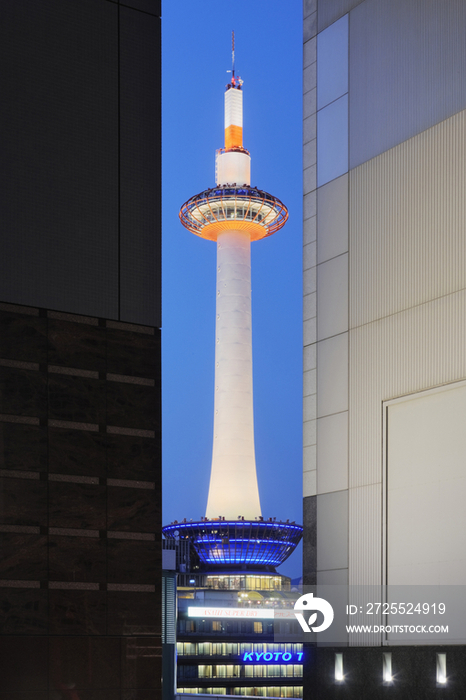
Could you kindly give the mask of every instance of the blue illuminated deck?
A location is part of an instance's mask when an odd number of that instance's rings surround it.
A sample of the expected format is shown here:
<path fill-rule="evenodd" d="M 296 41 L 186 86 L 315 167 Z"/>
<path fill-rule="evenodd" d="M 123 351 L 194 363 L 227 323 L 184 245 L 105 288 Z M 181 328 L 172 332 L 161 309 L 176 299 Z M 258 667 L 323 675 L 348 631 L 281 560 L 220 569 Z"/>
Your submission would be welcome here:
<path fill-rule="evenodd" d="M 301 539 L 303 530 L 302 526 L 293 523 L 256 521 L 229 521 L 219 520 L 211 521 L 174 523 L 162 529 L 164 536 L 169 539 L 190 539 L 194 546 L 202 562 L 207 565 L 236 565 L 277 566 L 283 563 L 291 554 Z"/>

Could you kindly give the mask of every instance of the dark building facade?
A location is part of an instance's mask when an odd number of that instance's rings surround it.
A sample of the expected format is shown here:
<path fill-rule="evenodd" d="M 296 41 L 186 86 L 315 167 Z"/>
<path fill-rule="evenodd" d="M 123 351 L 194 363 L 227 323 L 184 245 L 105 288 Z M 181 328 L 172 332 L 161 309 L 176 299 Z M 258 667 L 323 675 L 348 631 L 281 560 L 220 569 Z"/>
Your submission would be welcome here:
<path fill-rule="evenodd" d="M 20 0 L 0 6 L 1 95 L 0 292 L 0 613 L 1 700 L 151 700 L 160 697 L 161 676 L 160 533 L 161 502 L 160 397 L 160 3 L 155 0 L 128 0 L 125 4 L 106 0 Z"/>

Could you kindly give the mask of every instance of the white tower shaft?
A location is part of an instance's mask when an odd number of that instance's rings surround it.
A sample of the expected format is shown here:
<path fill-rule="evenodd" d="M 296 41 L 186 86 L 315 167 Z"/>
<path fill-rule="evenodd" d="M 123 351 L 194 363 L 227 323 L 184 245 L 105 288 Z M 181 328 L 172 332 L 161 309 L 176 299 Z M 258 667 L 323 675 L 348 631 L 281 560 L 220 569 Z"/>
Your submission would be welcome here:
<path fill-rule="evenodd" d="M 217 283 L 214 432 L 211 476 L 206 516 L 209 520 L 220 516 L 236 520 L 239 515 L 251 520 L 261 515 L 259 495 L 256 472 L 254 441 L 251 312 L 251 286 L 250 237 L 247 231 L 227 230 L 219 233 L 217 243 Z"/>
<path fill-rule="evenodd" d="M 251 311 L 251 273 L 250 250 L 251 241 L 261 240 L 282 228 L 288 217 L 287 209 L 279 199 L 266 192 L 250 186 L 250 154 L 243 146 L 242 80 L 235 75 L 233 62 L 231 82 L 225 92 L 225 146 L 216 153 L 216 187 L 204 191 L 185 202 L 180 211 L 180 220 L 187 229 L 208 240 L 217 241 L 217 283 L 214 424 L 213 450 L 206 520 L 226 519 L 236 521 L 241 518 L 246 521 L 262 520 L 256 470 L 254 439 Z M 215 538 L 206 547 L 213 559 L 225 557 L 225 562 L 244 561 L 255 554 L 236 551 L 237 542 L 250 542 L 241 538 L 221 543 Z M 210 539 L 207 533 L 218 533 L 216 523 L 201 526 L 202 538 Z M 285 557 L 289 549 L 283 542 Z M 225 524 L 226 532 L 230 532 L 230 525 Z"/>

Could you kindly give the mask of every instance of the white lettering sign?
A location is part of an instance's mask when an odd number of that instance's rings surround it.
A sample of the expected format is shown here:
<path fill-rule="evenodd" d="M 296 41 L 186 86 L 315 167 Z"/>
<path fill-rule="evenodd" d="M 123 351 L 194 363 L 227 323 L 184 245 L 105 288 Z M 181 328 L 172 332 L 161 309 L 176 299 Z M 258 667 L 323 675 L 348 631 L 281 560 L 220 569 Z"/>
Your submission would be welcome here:
<path fill-rule="evenodd" d="M 256 619 L 295 619 L 293 610 L 281 609 L 247 608 L 228 608 L 206 607 L 194 607 L 190 606 L 188 609 L 188 617 L 205 618 Z"/>

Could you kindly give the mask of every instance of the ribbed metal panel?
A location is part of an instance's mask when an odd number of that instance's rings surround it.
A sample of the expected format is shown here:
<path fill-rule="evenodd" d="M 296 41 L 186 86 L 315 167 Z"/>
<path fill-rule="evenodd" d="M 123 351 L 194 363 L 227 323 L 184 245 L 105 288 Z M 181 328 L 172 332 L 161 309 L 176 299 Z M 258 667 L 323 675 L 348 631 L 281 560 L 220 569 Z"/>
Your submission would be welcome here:
<path fill-rule="evenodd" d="M 350 331 L 349 404 L 349 440 L 350 488 L 382 482 L 382 402 L 390 399 L 464 379 L 466 375 L 466 289 Z"/>
<path fill-rule="evenodd" d="M 350 566 L 349 573 L 349 585 L 380 585 L 381 562 L 380 553 L 381 549 L 382 527 L 381 507 L 382 493 L 381 484 L 374 484 L 359 488 L 353 488 L 349 490 L 349 562 Z M 371 523 L 371 527 L 367 529 L 362 536 L 361 523 Z M 373 566 L 378 557 L 380 562 L 378 569 Z"/>
<path fill-rule="evenodd" d="M 353 168 L 438 123 L 466 107 L 466 82 L 464 78 L 464 67 L 466 63 L 466 3 L 462 0 L 449 0 L 443 3 L 436 0 L 365 0 L 350 12 L 350 168 Z M 334 4 L 320 2 L 319 7 L 319 27 L 324 6 Z"/>
<path fill-rule="evenodd" d="M 466 110 L 458 114 L 357 168 L 350 174 L 350 216 L 351 238 L 350 271 L 350 327 L 358 326 L 466 287 L 466 238 L 464 231 L 466 208 Z"/>
<path fill-rule="evenodd" d="M 466 378 L 466 289 L 456 293 L 350 331 L 349 479 L 350 483 L 349 512 L 349 581 L 354 585 L 381 583 L 382 551 L 381 533 L 382 511 L 382 402 L 386 400 Z"/>
<path fill-rule="evenodd" d="M 351 602 L 364 610 L 367 603 L 372 601 L 367 598 L 373 595 L 373 591 L 361 586 L 378 586 L 381 582 L 382 513 L 381 509 L 382 497 L 382 484 L 373 484 L 360 488 L 349 489 L 349 573 L 349 585 L 358 587 L 351 589 Z M 367 646 L 380 644 L 380 634 L 361 634 L 350 634 L 350 645 Z M 367 624 L 367 618 L 355 620 L 354 624 Z"/>
<path fill-rule="evenodd" d="M 162 577 L 162 643 L 167 644 L 176 644 L 176 574 L 172 574 L 164 573 Z"/>
<path fill-rule="evenodd" d="M 382 402 L 466 378 L 466 215 L 464 196 L 466 190 L 465 137 L 466 115 L 464 111 L 350 172 L 349 427 L 349 584 L 376 584 L 381 582 L 382 562 Z"/>

